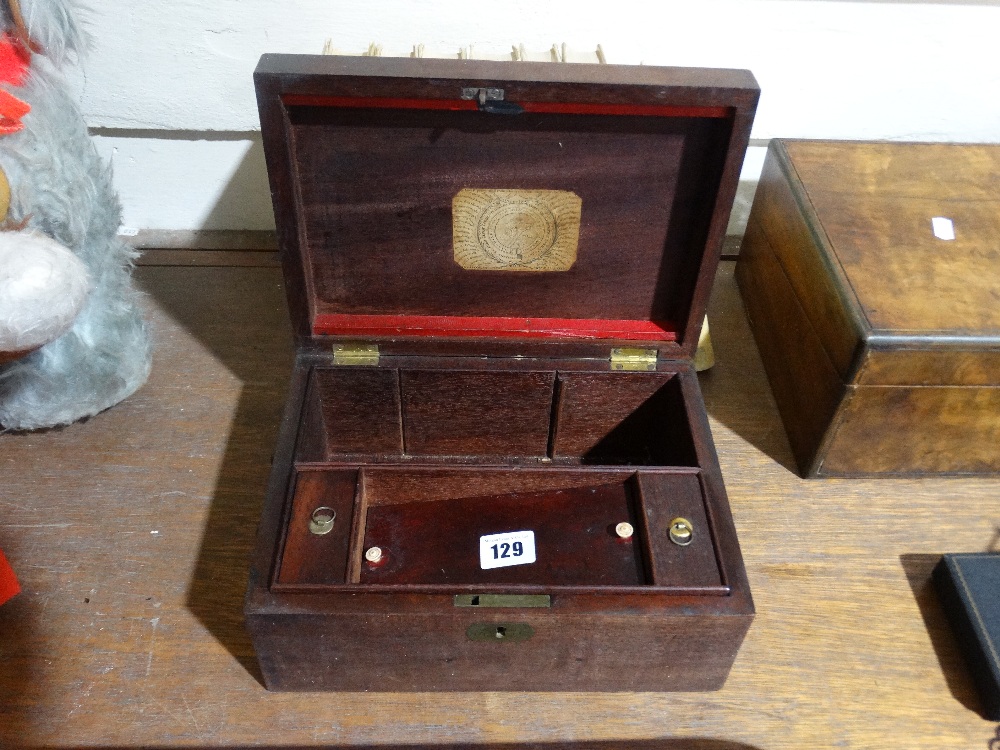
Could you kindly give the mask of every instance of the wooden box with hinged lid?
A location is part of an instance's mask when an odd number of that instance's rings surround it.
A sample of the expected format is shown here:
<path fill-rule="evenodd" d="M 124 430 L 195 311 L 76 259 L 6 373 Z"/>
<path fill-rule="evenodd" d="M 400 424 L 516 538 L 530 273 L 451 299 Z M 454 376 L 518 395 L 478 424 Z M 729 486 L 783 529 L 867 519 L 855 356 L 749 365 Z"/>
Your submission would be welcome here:
<path fill-rule="evenodd" d="M 723 684 L 754 613 L 750 592 L 698 384 L 691 364 L 759 94 L 754 78 L 744 71 L 640 67 L 264 55 L 254 76 L 289 303 L 300 350 L 263 513 L 245 607 L 246 620 L 267 686 L 277 690 L 444 690 L 651 691 L 716 689 Z"/>
<path fill-rule="evenodd" d="M 775 139 L 771 142 L 735 274 L 797 465 L 804 476 L 914 476 L 936 474 L 997 474 L 1000 470 L 1000 244 L 1000 146 L 981 144 L 800 141 Z"/>

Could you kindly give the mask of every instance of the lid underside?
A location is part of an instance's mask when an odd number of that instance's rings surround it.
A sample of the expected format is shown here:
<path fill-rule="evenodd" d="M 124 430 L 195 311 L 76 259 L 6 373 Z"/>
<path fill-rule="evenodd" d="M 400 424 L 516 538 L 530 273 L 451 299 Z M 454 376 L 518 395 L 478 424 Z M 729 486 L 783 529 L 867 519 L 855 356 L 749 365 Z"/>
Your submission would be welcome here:
<path fill-rule="evenodd" d="M 652 105 L 532 102 L 522 93 L 517 114 L 481 111 L 459 95 L 463 87 L 454 83 L 454 99 L 282 94 L 285 151 L 294 193 L 293 213 L 311 334 L 373 338 L 409 336 L 652 342 L 653 346 L 682 340 L 705 295 L 696 295 L 705 260 L 718 252 L 745 143 L 736 156 L 731 153 L 736 107 L 666 101 Z M 269 137 L 262 98 L 262 128 Z"/>

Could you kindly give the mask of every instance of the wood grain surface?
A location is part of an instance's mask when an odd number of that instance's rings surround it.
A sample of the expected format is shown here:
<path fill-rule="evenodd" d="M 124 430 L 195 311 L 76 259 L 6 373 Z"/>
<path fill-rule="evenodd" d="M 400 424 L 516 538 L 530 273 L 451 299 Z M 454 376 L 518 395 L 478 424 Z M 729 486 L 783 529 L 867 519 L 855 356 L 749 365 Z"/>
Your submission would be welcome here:
<path fill-rule="evenodd" d="M 713 693 L 271 694 L 262 687 L 241 615 L 250 552 L 291 365 L 292 347 L 277 268 L 140 268 L 157 347 L 152 378 L 132 399 L 82 424 L 38 434 L 0 436 L 0 545 L 20 576 L 24 592 L 0 608 L 0 747 L 306 747 L 328 745 L 493 747 L 521 741 L 535 747 L 604 750 L 617 747 L 740 750 L 772 748 L 996 748 L 1000 727 L 979 717 L 977 699 L 928 578 L 942 552 L 1000 548 L 1000 479 L 801 480 L 793 472 L 791 455 L 726 262 L 716 283 L 709 313 L 718 363 L 701 380 L 758 613 L 724 689 Z"/>
<path fill-rule="evenodd" d="M 991 240 L 1000 234 L 1000 145 L 980 145 L 860 143 L 846 148 L 841 142 L 783 142 L 796 172 L 810 201 L 862 312 L 873 329 L 889 333 L 987 335 L 1000 328 L 996 270 L 1000 246 Z M 955 240 L 942 242 L 932 231 L 931 217 L 944 217 L 954 221 Z"/>
<path fill-rule="evenodd" d="M 1000 369 L 997 257 L 1000 145 L 788 141 L 771 141 L 735 275 L 799 466 L 805 476 L 832 476 L 997 473 L 1000 469 Z M 933 223 L 954 221 L 955 237 L 941 238 Z"/>

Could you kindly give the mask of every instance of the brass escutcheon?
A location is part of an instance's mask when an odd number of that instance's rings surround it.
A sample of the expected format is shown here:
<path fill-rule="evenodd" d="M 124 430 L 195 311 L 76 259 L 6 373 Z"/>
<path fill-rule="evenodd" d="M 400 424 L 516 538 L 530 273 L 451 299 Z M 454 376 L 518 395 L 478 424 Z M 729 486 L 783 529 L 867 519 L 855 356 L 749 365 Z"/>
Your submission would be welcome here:
<path fill-rule="evenodd" d="M 514 643 L 526 641 L 534 635 L 534 629 L 526 623 L 477 623 L 467 627 L 466 634 L 470 640 L 483 642 L 506 643 Z"/>
<path fill-rule="evenodd" d="M 693 541 L 693 527 L 690 521 L 681 517 L 677 517 L 670 522 L 669 531 L 669 537 L 672 542 L 680 546 L 687 546 Z"/>
<path fill-rule="evenodd" d="M 455 607 L 476 607 L 483 608 L 526 607 L 543 608 L 551 606 L 551 595 L 515 594 L 458 594 L 454 596 L 453 603 Z"/>
<path fill-rule="evenodd" d="M 312 534 L 319 535 L 324 535 L 333 530 L 336 513 L 333 509 L 326 506 L 322 506 L 315 509 L 310 516 L 309 529 Z"/>

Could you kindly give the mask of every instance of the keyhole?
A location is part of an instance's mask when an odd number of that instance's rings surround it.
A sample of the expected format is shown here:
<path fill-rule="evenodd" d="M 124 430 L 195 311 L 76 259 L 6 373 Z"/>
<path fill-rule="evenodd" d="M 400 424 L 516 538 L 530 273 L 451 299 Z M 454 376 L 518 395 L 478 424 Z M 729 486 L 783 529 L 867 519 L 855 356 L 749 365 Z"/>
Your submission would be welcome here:
<path fill-rule="evenodd" d="M 498 626 L 496 629 L 496 638 L 501 639 L 505 638 L 506 634 L 506 628 L 502 626 Z"/>

